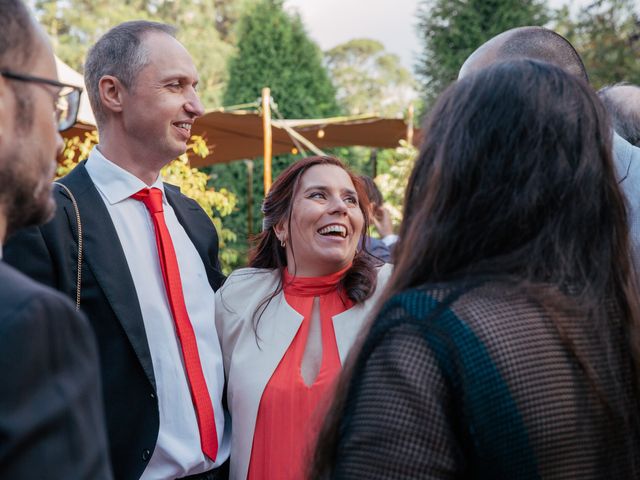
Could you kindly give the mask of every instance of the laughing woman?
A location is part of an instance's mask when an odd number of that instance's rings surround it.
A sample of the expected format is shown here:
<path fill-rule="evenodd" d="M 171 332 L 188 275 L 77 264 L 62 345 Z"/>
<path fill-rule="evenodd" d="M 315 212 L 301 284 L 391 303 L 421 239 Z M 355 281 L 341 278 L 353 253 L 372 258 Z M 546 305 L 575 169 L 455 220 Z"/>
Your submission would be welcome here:
<path fill-rule="evenodd" d="M 367 202 L 360 180 L 348 171 L 339 160 L 329 157 L 309 157 L 293 164 L 280 175 L 263 203 L 263 230 L 251 255 L 250 267 L 233 273 L 216 296 L 216 322 L 221 342 L 228 385 L 227 398 L 233 424 L 230 479 L 299 479 L 303 477 L 324 411 L 323 406 L 331 399 L 335 380 L 341 369 L 342 364 L 389 273 L 389 266 L 381 267 L 364 251 L 357 251 L 358 242 L 368 229 Z"/>

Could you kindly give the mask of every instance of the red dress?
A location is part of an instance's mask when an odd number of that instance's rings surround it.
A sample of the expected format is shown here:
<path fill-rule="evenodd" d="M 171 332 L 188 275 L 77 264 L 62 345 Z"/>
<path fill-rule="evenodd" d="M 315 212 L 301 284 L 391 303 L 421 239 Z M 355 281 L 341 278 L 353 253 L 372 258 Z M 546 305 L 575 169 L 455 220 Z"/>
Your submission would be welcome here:
<path fill-rule="evenodd" d="M 304 478 L 319 429 L 331 399 L 335 382 L 341 369 L 341 365 L 333 327 L 332 317 L 350 308 L 354 304 L 336 288 L 347 268 L 331 275 L 320 277 L 293 277 L 284 271 L 284 293 L 287 303 L 304 317 L 296 335 L 265 388 L 259 406 L 247 479 L 254 480 L 298 480 Z M 319 299 L 322 345 L 322 361 L 317 377 L 311 386 L 306 385 L 301 374 L 301 367 L 310 325 L 313 302 L 315 297 Z"/>

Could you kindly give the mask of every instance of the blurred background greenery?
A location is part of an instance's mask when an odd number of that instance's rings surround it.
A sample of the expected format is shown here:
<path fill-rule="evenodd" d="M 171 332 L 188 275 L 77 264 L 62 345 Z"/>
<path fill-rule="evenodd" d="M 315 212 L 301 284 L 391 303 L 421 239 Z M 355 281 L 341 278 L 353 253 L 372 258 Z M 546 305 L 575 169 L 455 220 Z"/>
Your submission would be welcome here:
<path fill-rule="evenodd" d="M 417 125 L 436 97 L 455 78 L 462 62 L 479 45 L 501 31 L 521 25 L 543 25 L 558 31 L 572 42 L 584 60 L 594 88 L 621 81 L 640 84 L 640 7 L 637 0 L 598 0 L 553 8 L 544 0 L 419 0 L 416 15 L 420 53 L 412 72 L 402 65 L 398 56 L 387 51 L 379 41 L 366 38 L 355 38 L 323 52 L 309 36 L 300 16 L 286 9 L 282 0 L 129 0 L 118 2 L 110 0 L 36 0 L 31 2 L 39 19 L 53 38 L 56 54 L 80 73 L 88 48 L 110 27 L 125 20 L 148 19 L 171 23 L 179 28 L 178 36 L 192 55 L 200 74 L 200 95 L 207 109 L 258 101 L 262 87 L 269 86 L 279 113 L 286 118 L 316 118 L 340 115 L 371 113 L 394 117 L 405 117 L 409 104 L 414 104 L 418 113 L 413 120 Z M 261 223 L 260 202 L 254 202 L 253 225 L 247 225 L 247 164 L 241 161 L 217 165 L 199 170 L 190 168 L 186 154 L 165 168 L 162 175 L 199 202 L 215 222 L 221 237 L 221 259 L 226 273 L 247 263 L 248 232 L 258 233 Z M 340 148 L 330 152 L 346 161 L 357 172 L 375 176 L 397 223 L 401 217 L 404 187 L 417 150 L 405 142 L 396 149 L 377 151 L 361 147 Z M 94 133 L 86 137 L 68 140 L 63 163 L 57 174 L 62 175 L 85 157 L 97 138 Z M 262 163 L 258 157 L 254 163 L 253 198 L 263 198 Z M 193 138 L 189 148 L 195 155 L 207 156 L 207 139 Z M 287 155 L 274 158 L 273 177 L 298 157 Z M 393 12 L 390 7 L 389 22 L 393 22 Z"/>

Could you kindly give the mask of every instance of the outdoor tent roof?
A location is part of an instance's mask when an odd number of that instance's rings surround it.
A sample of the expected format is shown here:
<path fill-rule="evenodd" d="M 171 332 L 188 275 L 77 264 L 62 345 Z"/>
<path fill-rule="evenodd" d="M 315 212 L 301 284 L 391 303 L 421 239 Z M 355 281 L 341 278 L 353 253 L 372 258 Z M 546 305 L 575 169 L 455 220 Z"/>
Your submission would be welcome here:
<path fill-rule="evenodd" d="M 56 56 L 55 59 L 59 78 L 62 83 L 64 83 L 83 88 L 78 115 L 78 122 L 91 129 L 95 127 L 96 123 L 87 95 L 83 77 L 81 74 L 74 70 Z"/>
<path fill-rule="evenodd" d="M 356 145 L 383 148 L 394 148 L 399 146 L 399 141 L 407 139 L 407 125 L 403 119 L 370 116 L 366 117 L 352 118 L 346 117 L 330 119 L 304 120 L 287 120 L 281 121 L 288 124 L 319 147 L 324 148 L 351 145 Z"/>
<path fill-rule="evenodd" d="M 204 136 L 212 153 L 206 158 L 192 158 L 191 163 L 195 167 L 228 162 L 241 159 L 250 159 L 263 155 L 263 121 L 261 116 L 253 112 L 246 112 L 242 111 L 234 112 L 213 111 L 207 113 L 196 120 L 192 128 L 192 133 Z M 272 125 L 272 149 L 273 155 L 289 153 L 295 146 L 285 130 Z"/>
<path fill-rule="evenodd" d="M 342 146 L 352 146 L 356 145 L 380 148 L 394 148 L 399 146 L 399 141 L 407 137 L 407 128 L 404 120 L 375 117 L 340 117 L 328 119 L 272 120 L 273 155 L 289 153 L 298 147 L 286 130 L 291 128 L 320 149 Z M 263 152 L 263 141 L 262 118 L 258 113 L 241 111 L 237 112 L 212 111 L 195 121 L 192 133 L 205 136 L 211 148 L 211 154 L 205 158 L 192 158 L 192 166 L 200 166 L 228 162 L 240 159 L 249 159 L 261 156 Z"/>

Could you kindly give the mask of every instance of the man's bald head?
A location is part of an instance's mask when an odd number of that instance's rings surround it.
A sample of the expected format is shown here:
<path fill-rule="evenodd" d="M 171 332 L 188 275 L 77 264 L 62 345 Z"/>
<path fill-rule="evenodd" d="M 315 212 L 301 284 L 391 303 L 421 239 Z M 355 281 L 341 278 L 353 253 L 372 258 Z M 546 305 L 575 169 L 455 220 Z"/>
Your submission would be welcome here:
<path fill-rule="evenodd" d="M 461 67 L 458 78 L 462 78 L 474 72 L 499 62 L 518 59 L 534 59 L 555 65 L 567 71 L 588 81 L 586 70 L 579 55 L 569 41 L 557 33 L 542 27 L 529 26 L 515 28 L 504 32 L 494 37 L 483 44 L 470 55 Z"/>
<path fill-rule="evenodd" d="M 619 135 L 633 145 L 640 147 L 640 87 L 630 84 L 623 83 L 605 87 L 597 92 L 611 116 L 614 129 Z"/>

